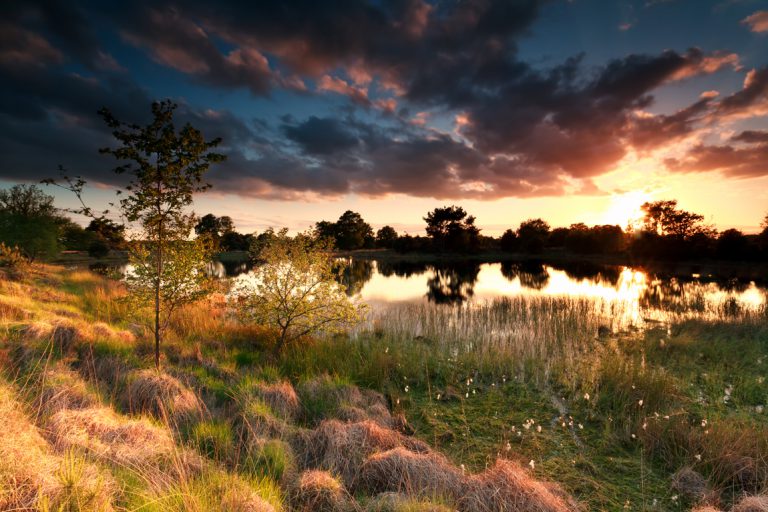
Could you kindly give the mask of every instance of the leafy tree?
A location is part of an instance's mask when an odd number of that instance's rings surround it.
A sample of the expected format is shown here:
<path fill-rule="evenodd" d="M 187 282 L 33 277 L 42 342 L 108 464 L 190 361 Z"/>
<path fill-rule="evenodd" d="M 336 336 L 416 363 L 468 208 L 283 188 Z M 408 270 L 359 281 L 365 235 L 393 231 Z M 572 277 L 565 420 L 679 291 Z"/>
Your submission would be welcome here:
<path fill-rule="evenodd" d="M 7 215 L 14 215 L 26 217 L 49 218 L 58 218 L 58 210 L 53 206 L 54 197 L 45 193 L 37 185 L 15 185 L 8 189 L 4 189 L 0 190 L 0 213 Z"/>
<path fill-rule="evenodd" d="M 434 208 L 424 219 L 427 224 L 426 230 L 427 234 L 432 240 L 434 247 L 438 250 L 465 251 L 475 251 L 478 247 L 480 230 L 475 225 L 475 217 L 468 214 L 462 207 L 454 206 Z"/>
<path fill-rule="evenodd" d="M 122 250 L 126 248 L 125 226 L 103 217 L 99 217 L 91 220 L 89 224 L 85 229 L 92 233 L 106 245 L 108 249 L 117 250 Z"/>
<path fill-rule="evenodd" d="M 502 235 L 500 239 L 500 247 L 502 251 L 507 252 L 515 252 L 519 247 L 519 241 L 516 233 L 511 229 L 507 229 Z"/>
<path fill-rule="evenodd" d="M 55 256 L 59 250 L 60 226 L 66 222 L 59 214 L 57 209 L 53 205 L 53 196 L 46 194 L 36 185 L 15 185 L 8 189 L 0 190 L 0 241 L 11 247 L 16 247 L 30 259 Z"/>
<path fill-rule="evenodd" d="M 67 250 L 87 250 L 89 246 L 93 243 L 96 238 L 95 234 L 85 229 L 80 225 L 74 222 L 70 219 L 64 218 L 59 222 L 59 241 L 63 248 Z"/>
<path fill-rule="evenodd" d="M 374 240 L 373 231 L 371 227 L 362 217 L 359 213 L 348 210 L 339 217 L 336 222 L 322 221 L 315 224 L 315 235 L 320 238 L 326 238 L 334 240 L 336 248 L 343 250 L 353 250 L 373 246 Z"/>
<path fill-rule="evenodd" d="M 663 236 L 673 236 L 681 239 L 685 239 L 698 232 L 714 231 L 711 228 L 702 224 L 704 218 L 702 215 L 685 211 L 677 208 L 677 200 L 660 200 L 662 201 L 648 202 L 644 203 L 641 207 L 644 213 L 644 230 Z"/>
<path fill-rule="evenodd" d="M 197 235 L 207 235 L 213 240 L 218 241 L 221 237 L 227 233 L 234 231 L 234 225 L 231 217 L 227 216 L 218 217 L 209 213 L 200 218 L 194 228 Z"/>
<path fill-rule="evenodd" d="M 379 229 L 376 233 L 376 245 L 383 248 L 393 248 L 397 240 L 398 235 L 395 229 L 388 225 Z"/>
<path fill-rule="evenodd" d="M 527 220 L 521 223 L 517 231 L 521 251 L 532 253 L 539 253 L 543 251 L 545 245 L 550 231 L 550 225 L 541 218 Z"/>
<path fill-rule="evenodd" d="M 129 257 L 136 270 L 127 280 L 130 292 L 138 307 L 152 306 L 154 315 L 153 330 L 155 342 L 155 366 L 160 369 L 160 346 L 164 331 L 173 312 L 182 305 L 199 298 L 203 281 L 205 264 L 209 261 L 210 249 L 202 241 L 188 242 L 187 238 L 198 220 L 189 209 L 193 202 L 193 194 L 209 189 L 202 177 L 212 164 L 223 161 L 225 157 L 213 151 L 222 139 L 206 141 L 201 132 L 188 124 L 177 130 L 172 119 L 177 106 L 169 101 L 152 103 L 153 120 L 144 126 L 118 121 L 106 107 L 98 111 L 118 143 L 117 147 L 100 149 L 100 153 L 113 155 L 119 163 L 114 169 L 117 174 L 129 176 L 129 183 L 119 194 L 118 206 L 123 219 L 138 226 L 139 236 L 129 247 Z M 83 203 L 82 194 L 86 182 L 81 178 L 70 179 L 65 177 L 66 185 L 60 185 L 73 191 L 84 206 L 77 212 L 95 218 L 94 212 Z"/>
<path fill-rule="evenodd" d="M 254 270 L 251 278 L 239 280 L 231 292 L 238 316 L 245 321 L 253 321 L 275 327 L 279 334 L 274 350 L 278 355 L 285 346 L 295 342 L 304 336 L 319 332 L 330 333 L 340 332 L 363 318 L 364 306 L 350 301 L 345 292 L 345 287 L 339 283 L 343 270 L 334 259 L 330 251 L 332 247 L 327 239 L 318 240 L 306 234 L 289 237 L 286 228 L 277 233 L 271 232 L 270 241 L 260 248 L 258 259 L 263 263 Z"/>
<path fill-rule="evenodd" d="M 248 251 L 252 239 L 252 235 L 246 234 L 242 234 L 233 230 L 223 233 L 219 241 L 220 248 L 224 251 Z"/>
<path fill-rule="evenodd" d="M 728 229 L 719 234 L 716 244 L 716 253 L 719 258 L 730 260 L 744 260 L 748 259 L 749 242 L 746 236 L 740 231 L 736 229 Z"/>

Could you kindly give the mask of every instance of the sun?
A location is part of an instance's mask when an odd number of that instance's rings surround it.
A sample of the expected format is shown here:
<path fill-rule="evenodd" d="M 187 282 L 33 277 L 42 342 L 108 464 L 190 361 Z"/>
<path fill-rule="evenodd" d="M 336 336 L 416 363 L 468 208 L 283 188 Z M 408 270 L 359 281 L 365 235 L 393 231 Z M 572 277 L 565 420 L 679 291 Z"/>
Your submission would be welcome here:
<path fill-rule="evenodd" d="M 644 203 L 651 200 L 651 196 L 648 192 L 642 191 L 633 191 L 615 195 L 610 198 L 610 202 L 602 217 L 602 222 L 606 224 L 618 225 L 623 228 L 629 225 L 636 226 L 643 216 L 641 207 Z"/>

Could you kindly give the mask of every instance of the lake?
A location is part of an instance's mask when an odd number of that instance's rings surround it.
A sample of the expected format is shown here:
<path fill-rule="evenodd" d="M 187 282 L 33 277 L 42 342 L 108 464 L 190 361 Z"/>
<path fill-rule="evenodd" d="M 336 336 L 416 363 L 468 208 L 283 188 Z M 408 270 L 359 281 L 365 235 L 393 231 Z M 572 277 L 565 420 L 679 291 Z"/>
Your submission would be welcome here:
<path fill-rule="evenodd" d="M 486 304 L 498 299 L 563 298 L 585 300 L 594 304 L 595 312 L 609 318 L 607 322 L 621 328 L 642 327 L 646 324 L 691 318 L 720 318 L 764 310 L 768 301 L 768 285 L 750 279 L 726 278 L 698 274 L 678 275 L 651 272 L 638 268 L 587 263 L 559 264 L 528 262 L 477 263 L 473 262 L 397 262 L 349 259 L 342 279 L 350 296 L 369 304 L 375 313 L 397 306 L 424 304 L 435 306 L 470 307 Z M 250 269 L 246 264 L 228 265 L 216 262 L 211 265 L 211 274 L 221 278 L 245 278 Z M 91 269 L 125 271 L 125 267 L 113 268 L 91 265 Z"/>

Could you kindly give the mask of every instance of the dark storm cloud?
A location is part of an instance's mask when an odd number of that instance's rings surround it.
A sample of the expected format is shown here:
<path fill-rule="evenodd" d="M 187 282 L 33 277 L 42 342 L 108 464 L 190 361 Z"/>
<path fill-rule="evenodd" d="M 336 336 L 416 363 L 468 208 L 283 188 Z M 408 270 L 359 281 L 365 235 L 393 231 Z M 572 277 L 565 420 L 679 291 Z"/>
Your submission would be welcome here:
<path fill-rule="evenodd" d="M 702 122 L 743 115 L 768 107 L 766 69 L 749 71 L 742 90 L 718 101 L 708 96 L 673 114 L 647 114 L 659 86 L 739 65 L 736 54 L 692 49 L 683 52 L 665 51 L 657 55 L 631 54 L 599 66 L 585 67 L 582 54 L 544 70 L 520 59 L 516 42 L 529 31 L 544 1 L 530 0 L 363 1 L 359 0 L 256 2 L 181 0 L 124 3 L 40 1 L 4 3 L 0 42 L 0 138 L 3 177 L 15 179 L 47 177 L 59 162 L 96 181 L 112 182 L 111 162 L 97 155 L 95 149 L 109 143 L 109 135 L 94 113 L 102 106 L 109 106 L 121 120 L 148 114 L 151 94 L 131 78 L 130 63 L 114 62 L 95 35 L 109 29 L 158 64 L 179 71 L 179 77 L 216 89 L 244 89 L 263 97 L 278 89 L 301 90 L 320 97 L 338 93 L 349 98 L 349 107 L 341 113 L 287 119 L 274 128 L 224 111 L 213 111 L 183 102 L 177 116 L 201 128 L 207 137 L 223 136 L 229 160 L 209 174 L 217 190 L 244 195 L 290 198 L 311 195 L 399 193 L 443 198 L 553 195 L 595 188 L 591 179 L 611 170 L 630 150 L 649 151 L 695 133 Z M 670 169 L 730 169 L 734 166 L 712 167 L 720 150 L 703 147 L 670 165 Z M 405 117 L 416 115 L 421 122 L 431 113 L 455 119 L 454 133 L 443 133 Z M 745 159 L 741 174 L 752 172 L 756 148 L 737 148 L 720 159 Z M 72 63 L 80 63 L 89 73 L 73 73 Z M 380 123 L 371 121 L 379 111 Z"/>
<path fill-rule="evenodd" d="M 312 115 L 307 121 L 297 125 L 284 125 L 282 129 L 286 137 L 300 145 L 304 152 L 319 155 L 336 153 L 340 151 L 347 150 L 357 145 L 358 139 L 346 129 L 339 120 L 331 118 L 319 118 Z"/>

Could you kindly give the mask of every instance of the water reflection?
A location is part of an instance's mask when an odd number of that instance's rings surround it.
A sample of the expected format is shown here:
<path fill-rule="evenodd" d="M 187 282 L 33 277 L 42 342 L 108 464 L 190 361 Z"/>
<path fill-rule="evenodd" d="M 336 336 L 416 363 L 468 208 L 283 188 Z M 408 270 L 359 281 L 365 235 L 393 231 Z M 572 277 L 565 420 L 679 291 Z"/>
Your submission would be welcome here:
<path fill-rule="evenodd" d="M 730 278 L 722 279 L 691 274 L 685 276 L 647 272 L 627 267 L 583 263 L 564 265 L 552 265 L 533 261 L 494 263 L 458 262 L 380 262 L 365 260 L 346 260 L 346 266 L 339 279 L 347 288 L 347 293 L 368 302 L 375 308 L 397 303 L 431 303 L 441 305 L 465 305 L 505 297 L 565 297 L 592 300 L 595 310 L 623 326 L 637 325 L 647 321 L 664 321 L 672 315 L 678 317 L 727 317 L 766 307 L 767 288 L 750 280 Z M 220 278 L 242 274 L 250 270 L 249 265 L 212 262 L 208 268 L 211 275 Z M 90 269 L 109 275 L 125 275 L 128 266 L 93 264 Z"/>

